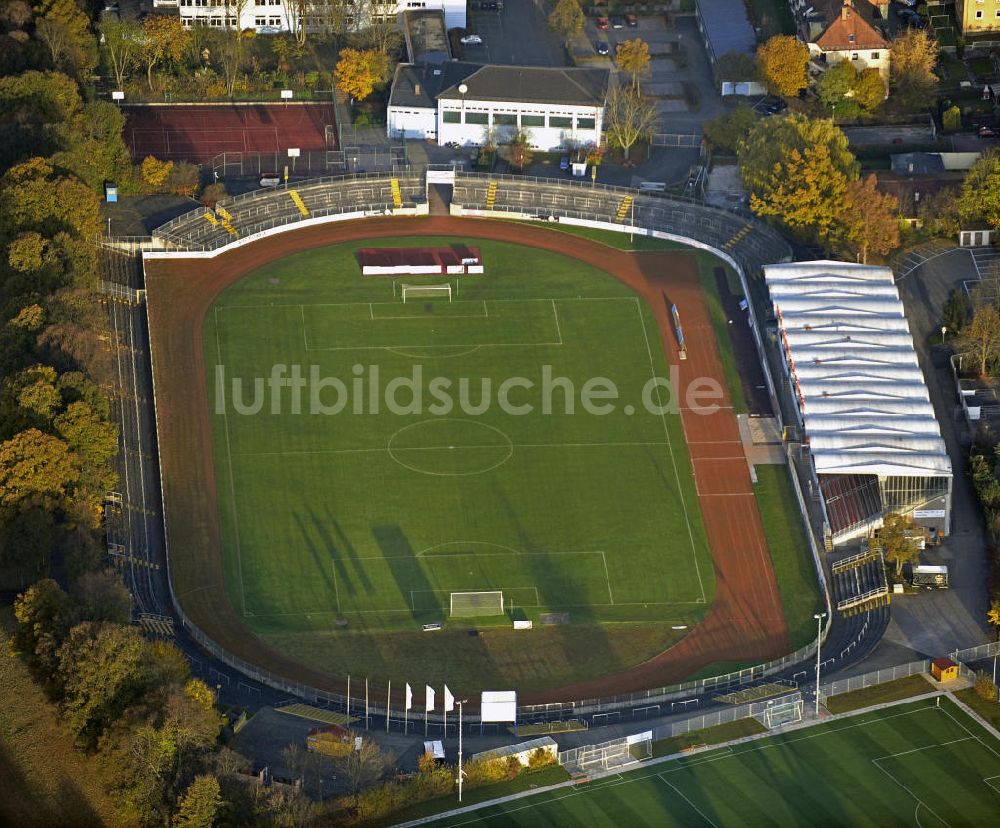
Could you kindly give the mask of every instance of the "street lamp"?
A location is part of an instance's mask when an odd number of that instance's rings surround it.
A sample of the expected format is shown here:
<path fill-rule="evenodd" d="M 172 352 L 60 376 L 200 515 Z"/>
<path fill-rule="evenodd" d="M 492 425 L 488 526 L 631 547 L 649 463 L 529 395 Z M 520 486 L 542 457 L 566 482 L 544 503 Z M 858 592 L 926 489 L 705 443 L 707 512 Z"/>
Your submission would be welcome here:
<path fill-rule="evenodd" d="M 461 111 L 462 131 L 464 135 L 465 115 L 465 96 L 468 91 L 468 87 L 466 83 L 462 83 L 458 86 L 458 90 L 461 96 Z"/>
<path fill-rule="evenodd" d="M 826 612 L 814 614 L 814 617 L 817 621 L 816 663 L 816 677 L 815 700 L 815 713 L 818 718 L 819 714 L 820 694 L 821 645 L 822 621 L 826 616 Z"/>
<path fill-rule="evenodd" d="M 942 344 L 944 344 L 947 331 L 947 326 L 942 325 L 941 328 L 941 334 Z"/>

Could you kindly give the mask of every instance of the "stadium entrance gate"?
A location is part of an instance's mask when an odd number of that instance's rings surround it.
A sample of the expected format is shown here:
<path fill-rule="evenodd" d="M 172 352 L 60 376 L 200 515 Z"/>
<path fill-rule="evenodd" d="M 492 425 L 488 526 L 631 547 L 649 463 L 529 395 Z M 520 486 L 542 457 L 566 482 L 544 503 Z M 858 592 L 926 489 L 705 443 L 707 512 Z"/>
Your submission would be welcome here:
<path fill-rule="evenodd" d="M 447 215 L 450 211 L 449 207 L 454 187 L 456 170 L 464 169 L 464 164 L 459 162 L 447 164 L 429 164 L 426 168 L 426 194 L 431 215 L 440 214 Z"/>

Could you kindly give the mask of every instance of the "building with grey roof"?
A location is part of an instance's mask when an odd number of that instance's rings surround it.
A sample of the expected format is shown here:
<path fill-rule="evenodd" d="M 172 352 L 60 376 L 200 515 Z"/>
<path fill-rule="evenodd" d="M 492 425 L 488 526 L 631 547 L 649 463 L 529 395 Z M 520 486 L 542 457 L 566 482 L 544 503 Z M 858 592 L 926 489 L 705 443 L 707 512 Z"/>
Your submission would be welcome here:
<path fill-rule="evenodd" d="M 752 54 L 756 48 L 756 35 L 748 19 L 746 8 L 743 0 L 697 0 L 697 22 L 705 43 L 708 55 L 713 65 L 724 55 L 731 52 Z"/>
<path fill-rule="evenodd" d="M 397 67 L 388 104 L 387 129 L 389 137 L 431 139 L 443 143 L 455 142 L 464 145 L 482 145 L 488 136 L 501 143 L 517 129 L 527 132 L 533 145 L 546 151 L 599 143 L 610 74 L 607 69 L 481 65 L 452 61 L 442 64 L 402 64 Z"/>

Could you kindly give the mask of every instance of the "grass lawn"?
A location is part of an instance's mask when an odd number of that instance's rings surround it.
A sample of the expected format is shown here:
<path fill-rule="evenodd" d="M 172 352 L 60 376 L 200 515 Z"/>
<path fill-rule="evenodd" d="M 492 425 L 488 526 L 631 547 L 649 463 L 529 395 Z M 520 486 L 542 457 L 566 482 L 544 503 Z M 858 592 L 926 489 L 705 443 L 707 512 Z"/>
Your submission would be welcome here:
<path fill-rule="evenodd" d="M 766 728 L 754 718 L 744 718 L 736 721 L 675 736 L 655 741 L 652 745 L 653 758 L 668 756 L 694 746 L 720 744 L 748 736 L 766 732 Z"/>
<path fill-rule="evenodd" d="M 463 792 L 462 806 L 472 805 L 526 791 L 553 785 L 566 781 L 571 777 L 559 764 L 523 773 L 515 779 L 494 785 L 470 789 L 466 788 Z M 422 802 L 395 813 L 391 816 L 391 825 L 430 816 L 450 810 L 458 806 L 456 795 L 452 794 Z"/>
<path fill-rule="evenodd" d="M 913 675 L 908 677 L 862 689 L 829 697 L 825 706 L 832 713 L 843 713 L 883 703 L 899 700 L 926 693 L 933 692 L 934 688 L 922 675 Z"/>
<path fill-rule="evenodd" d="M 361 278 L 354 254 L 363 243 L 306 251 L 258 269 L 221 293 L 205 319 L 205 347 L 214 407 L 215 458 L 227 579 L 232 602 L 253 630 L 284 651 L 327 668 L 350 663 L 352 672 L 406 680 L 415 668 L 426 680 L 446 679 L 456 685 L 495 676 L 539 687 L 642 661 L 677 640 L 671 624 L 697 624 L 714 596 L 712 569 L 679 416 L 652 414 L 641 404 L 643 388 L 653 375 L 668 376 L 653 314 L 624 284 L 576 259 L 507 244 L 481 241 L 487 275 L 460 281 L 457 298 L 401 302 L 389 277 Z M 502 590 L 507 612 L 540 623 L 542 612 L 568 612 L 573 629 L 542 627 L 532 632 L 530 648 L 502 614 L 449 622 L 450 592 Z M 610 379 L 620 398 L 609 413 L 587 413 L 581 390 L 594 376 Z M 305 387 L 297 404 L 289 391 L 268 397 L 265 383 L 274 366 L 300 366 Z M 380 241 L 382 247 L 450 244 L 454 239 L 405 238 Z M 510 392 L 511 409 L 498 405 L 499 389 L 511 376 L 532 382 Z M 429 637 L 419 625 L 443 620 L 447 629 Z M 546 376 L 567 379 L 545 393 Z M 448 388 L 449 411 L 435 389 Z"/>
<path fill-rule="evenodd" d="M 806 533 L 786 466 L 770 465 L 755 466 L 758 480 L 754 487 L 758 507 L 770 550 L 793 649 L 801 648 L 815 637 L 814 613 L 823 610 L 819 584 Z"/>
<path fill-rule="evenodd" d="M 75 750 L 70 739 L 57 723 L 55 708 L 32 679 L 26 667 L 17 657 L 10 655 L 6 629 L 0 628 L 0 694 L 5 701 L 0 706 L 0 825 L 32 827 L 60 825 L 98 826 L 115 824 L 113 803 L 102 788 L 100 772 L 95 761 Z M 4 620 L 9 627 L 10 613 L 4 610 Z"/>
<path fill-rule="evenodd" d="M 1000 730 L 1000 703 L 993 701 L 987 701 L 979 697 L 976 693 L 974 688 L 966 688 L 955 693 L 955 696 L 971 708 L 994 727 Z"/>
<path fill-rule="evenodd" d="M 567 789 L 560 789 L 440 820 L 434 825 L 500 827 L 586 825 L 590 828 L 628 826 L 786 826 L 847 825 L 858 828 L 898 825 L 986 825 L 995 822 L 1000 796 L 1000 742 L 948 700 L 944 698 L 939 709 L 927 701 L 898 706 L 640 768 L 634 772 Z"/>

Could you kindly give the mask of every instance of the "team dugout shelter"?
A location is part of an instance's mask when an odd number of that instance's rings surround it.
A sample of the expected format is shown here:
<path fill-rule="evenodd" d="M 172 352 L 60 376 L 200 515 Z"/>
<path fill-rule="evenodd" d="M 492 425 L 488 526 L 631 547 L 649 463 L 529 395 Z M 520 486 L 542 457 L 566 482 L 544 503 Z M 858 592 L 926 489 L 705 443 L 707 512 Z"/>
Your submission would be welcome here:
<path fill-rule="evenodd" d="M 455 245 L 450 247 L 388 248 L 364 248 L 357 251 L 357 258 L 364 276 L 379 275 L 385 276 L 406 275 L 441 275 L 482 274 L 484 270 L 479 248 L 462 245 Z"/>
<path fill-rule="evenodd" d="M 861 537 L 880 526 L 885 515 L 900 512 L 939 537 L 949 534 L 952 502 L 952 469 L 890 268 L 824 260 L 770 265 L 763 272 L 777 322 L 784 373 L 822 504 L 827 541 L 837 544 Z"/>

